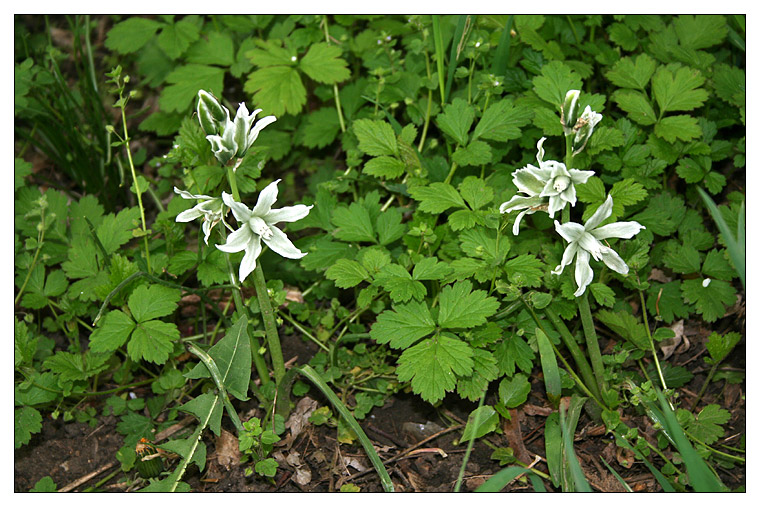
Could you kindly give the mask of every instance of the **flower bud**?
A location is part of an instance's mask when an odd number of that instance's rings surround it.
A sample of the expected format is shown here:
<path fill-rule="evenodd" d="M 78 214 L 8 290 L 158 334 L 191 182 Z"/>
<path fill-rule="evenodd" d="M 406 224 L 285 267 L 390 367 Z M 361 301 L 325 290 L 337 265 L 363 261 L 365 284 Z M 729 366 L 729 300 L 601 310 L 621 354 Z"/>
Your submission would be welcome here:
<path fill-rule="evenodd" d="M 210 94 L 203 90 L 199 90 L 198 95 L 197 113 L 201 127 L 207 135 L 219 134 L 223 127 L 229 120 L 229 111 L 224 107 Z"/>
<path fill-rule="evenodd" d="M 595 127 L 602 119 L 602 115 L 591 110 L 590 106 L 587 106 L 578 120 L 573 130 L 575 134 L 573 141 L 573 148 L 574 154 L 580 153 L 585 147 L 592 134 Z"/>
<path fill-rule="evenodd" d="M 561 119 L 566 136 L 570 134 L 578 119 L 578 101 L 580 93 L 580 90 L 569 90 L 566 95 L 561 111 L 562 116 Z"/>

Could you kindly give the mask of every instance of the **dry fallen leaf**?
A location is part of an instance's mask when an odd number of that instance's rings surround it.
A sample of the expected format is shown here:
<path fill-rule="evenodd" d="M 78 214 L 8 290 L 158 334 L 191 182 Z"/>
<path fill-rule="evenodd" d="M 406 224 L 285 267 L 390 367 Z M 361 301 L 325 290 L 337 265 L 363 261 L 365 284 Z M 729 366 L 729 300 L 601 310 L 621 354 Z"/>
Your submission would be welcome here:
<path fill-rule="evenodd" d="M 240 461 L 240 454 L 238 440 L 233 434 L 223 429 L 222 430 L 220 435 L 216 438 L 215 445 L 216 449 L 215 454 L 216 459 L 220 466 L 221 466 L 228 470 L 233 466 L 237 466 Z"/>
<path fill-rule="evenodd" d="M 684 332 L 684 322 L 682 318 L 669 327 L 675 333 L 675 337 L 661 341 L 659 345 L 663 354 L 663 358 L 667 359 L 674 353 L 685 353 L 690 347 L 690 342 Z"/>

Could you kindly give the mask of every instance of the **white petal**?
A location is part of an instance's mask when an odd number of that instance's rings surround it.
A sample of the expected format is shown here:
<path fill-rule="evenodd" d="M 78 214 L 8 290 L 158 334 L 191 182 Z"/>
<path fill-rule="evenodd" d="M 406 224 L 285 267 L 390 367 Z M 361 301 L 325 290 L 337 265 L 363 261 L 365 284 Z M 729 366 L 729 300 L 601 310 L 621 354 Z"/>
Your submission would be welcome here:
<path fill-rule="evenodd" d="M 565 191 L 560 194 L 561 198 L 571 204 L 571 206 L 575 206 L 577 200 L 576 191 L 574 185 L 570 184 Z"/>
<path fill-rule="evenodd" d="M 589 264 L 589 254 L 583 250 L 579 250 L 576 263 L 575 279 L 579 289 L 573 294 L 577 297 L 581 296 L 585 291 L 586 287 L 593 281 L 593 271 Z"/>
<path fill-rule="evenodd" d="M 543 137 L 538 141 L 537 146 L 537 159 L 539 163 L 539 165 L 543 165 L 543 158 L 545 153 L 542 145 L 546 139 L 546 137 Z"/>
<path fill-rule="evenodd" d="M 248 135 L 247 142 L 247 147 L 250 147 L 254 143 L 258 136 L 260 131 L 267 126 L 276 121 L 276 116 L 268 116 L 259 120 L 251 130 Z M 260 109 L 256 111 L 261 111 Z"/>
<path fill-rule="evenodd" d="M 570 177 L 574 184 L 581 184 L 586 183 L 589 178 L 596 173 L 593 171 L 586 171 L 575 169 L 570 169 L 569 172 Z"/>
<path fill-rule="evenodd" d="M 513 171 L 513 182 L 519 191 L 531 196 L 539 194 L 542 190 L 545 184 L 543 180 L 532 169 L 539 170 L 533 166 L 529 165 L 524 168 Z"/>
<path fill-rule="evenodd" d="M 561 196 L 557 195 L 549 196 L 549 204 L 548 211 L 550 218 L 553 218 L 555 213 L 562 210 L 565 206 L 566 202 Z"/>
<path fill-rule="evenodd" d="M 602 261 L 611 269 L 621 274 L 626 275 L 629 270 L 628 266 L 616 252 L 610 248 L 606 248 L 602 255 Z"/>
<path fill-rule="evenodd" d="M 294 259 L 299 259 L 305 256 L 307 254 L 296 248 L 293 244 L 281 230 L 273 226 L 271 230 L 273 234 L 271 238 L 267 240 L 264 240 L 265 244 L 275 252 L 284 257 Z"/>
<path fill-rule="evenodd" d="M 182 190 L 175 186 L 174 188 L 174 192 L 180 195 L 182 198 L 187 199 L 211 199 L 211 197 L 203 195 L 195 195 L 188 192 L 184 190 Z"/>
<path fill-rule="evenodd" d="M 240 228 L 229 235 L 225 244 L 221 245 L 217 245 L 217 248 L 222 251 L 229 253 L 233 253 L 241 251 L 247 248 L 248 245 L 254 235 L 247 223 L 240 227 Z"/>
<path fill-rule="evenodd" d="M 241 262 L 239 269 L 239 281 L 242 283 L 255 268 L 256 264 L 256 260 L 260 254 L 262 249 L 260 239 L 258 236 L 254 236 L 248 244 L 246 250 L 246 252 Z"/>
<path fill-rule="evenodd" d="M 600 240 L 608 238 L 620 238 L 629 239 L 646 227 L 634 221 L 628 222 L 616 222 L 594 229 L 591 233 L 594 237 Z"/>
<path fill-rule="evenodd" d="M 271 207 L 277 199 L 278 191 L 277 185 L 282 180 L 278 179 L 266 186 L 260 193 L 256 204 L 252 211 L 253 215 L 261 217 L 265 216 L 271 209 Z"/>
<path fill-rule="evenodd" d="M 512 231 L 515 236 L 519 235 L 519 227 L 522 219 L 525 215 L 526 213 L 530 213 L 530 214 L 534 213 L 526 209 L 518 214 L 516 217 L 515 223 L 514 223 Z"/>
<path fill-rule="evenodd" d="M 584 250 L 590 253 L 593 258 L 598 261 L 601 260 L 604 252 L 610 248 L 605 246 L 590 234 L 584 232 L 578 241 L 579 247 Z"/>
<path fill-rule="evenodd" d="M 582 236 L 586 230 L 581 225 L 573 222 L 562 224 L 555 220 L 554 223 L 556 232 L 562 236 L 566 241 L 570 243 L 578 241 Z"/>
<path fill-rule="evenodd" d="M 588 220 L 585 224 L 586 231 L 590 231 L 596 228 L 599 224 L 605 220 L 610 216 L 612 212 L 613 202 L 611 195 L 608 196 L 606 200 Z"/>
<path fill-rule="evenodd" d="M 223 202 L 231 209 L 237 221 L 241 224 L 247 222 L 250 218 L 252 214 L 250 210 L 243 204 L 233 200 L 233 196 L 224 192 L 223 191 L 222 196 Z"/>
<path fill-rule="evenodd" d="M 204 215 L 204 214 L 196 205 L 196 207 L 186 210 L 178 214 L 175 220 L 177 222 L 189 222 Z"/>
<path fill-rule="evenodd" d="M 519 209 L 523 209 L 532 206 L 531 202 L 535 201 L 535 197 L 527 197 L 518 195 L 514 195 L 510 200 L 506 202 L 501 204 L 499 209 L 501 214 L 508 213 L 515 210 Z"/>
<path fill-rule="evenodd" d="M 546 182 L 540 194 L 538 194 L 542 197 L 553 196 L 559 195 L 557 191 L 554 187 L 554 180 L 549 178 Z"/>
<path fill-rule="evenodd" d="M 207 246 L 208 244 L 208 240 L 210 236 L 210 234 L 214 224 L 209 220 L 205 219 L 202 224 L 202 229 L 204 233 L 204 241 Z"/>
<path fill-rule="evenodd" d="M 272 225 L 281 222 L 294 222 L 307 216 L 313 205 L 309 206 L 298 204 L 300 205 L 290 206 L 272 210 L 264 216 L 265 223 Z"/>
<path fill-rule="evenodd" d="M 552 274 L 557 275 L 561 274 L 566 266 L 572 263 L 573 259 L 578 251 L 578 245 L 575 243 L 570 243 L 565 250 L 562 257 L 561 264 L 551 271 Z"/>

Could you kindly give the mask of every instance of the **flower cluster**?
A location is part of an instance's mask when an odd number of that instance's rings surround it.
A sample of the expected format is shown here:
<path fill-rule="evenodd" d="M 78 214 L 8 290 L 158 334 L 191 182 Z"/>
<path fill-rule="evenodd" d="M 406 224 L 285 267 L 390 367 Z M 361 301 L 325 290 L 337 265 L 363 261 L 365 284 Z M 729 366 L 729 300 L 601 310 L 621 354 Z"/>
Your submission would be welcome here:
<path fill-rule="evenodd" d="M 513 172 L 513 181 L 519 192 L 499 207 L 500 213 L 522 210 L 517 216 L 513 228 L 513 234 L 518 236 L 521 220 L 527 214 L 533 214 L 539 211 L 546 212 L 552 218 L 568 204 L 575 206 L 577 200 L 575 186 L 586 182 L 595 172 L 569 168 L 563 163 L 552 160 L 544 160 L 543 142 L 547 139 L 542 137 L 537 144 L 538 168 L 530 164 Z M 616 252 L 600 241 L 609 238 L 630 238 L 645 228 L 637 222 L 617 222 L 598 227 L 602 222 L 611 216 L 613 203 L 612 197 L 608 196 L 605 202 L 583 225 L 571 222 L 561 224 L 555 220 L 555 231 L 568 242 L 561 263 L 551 274 L 558 275 L 575 260 L 575 277 L 578 288 L 574 295 L 580 297 L 594 278 L 589 262 L 590 258 L 603 262 L 611 269 L 624 275 L 628 273 L 628 266 Z M 570 90 L 566 95 L 562 108 L 561 121 L 567 142 L 571 143 L 574 156 L 584 149 L 596 126 L 603 117 L 587 106 L 582 114 L 578 115 L 580 90 Z"/>
<path fill-rule="evenodd" d="M 299 259 L 307 254 L 298 249 L 275 224 L 282 222 L 293 222 L 306 217 L 312 207 L 300 204 L 279 209 L 272 209 L 278 193 L 279 179 L 271 183 L 260 192 L 257 203 L 252 210 L 242 203 L 235 201 L 232 195 L 223 192 L 221 197 L 193 194 L 175 187 L 174 191 L 185 199 L 194 199 L 199 201 L 197 205 L 177 215 L 176 222 L 188 222 L 201 217 L 204 240 L 207 245 L 212 228 L 219 222 L 223 222 L 229 208 L 240 227 L 228 236 L 225 244 L 215 246 L 220 250 L 229 253 L 245 251 L 239 270 L 239 278 L 242 283 L 255 268 L 257 259 L 262 250 L 262 241 L 273 251 L 286 258 Z M 233 122 L 229 117 L 229 111 L 207 92 L 200 90 L 197 111 L 200 124 L 206 134 L 217 159 L 224 164 L 233 157 L 243 157 L 263 128 L 275 121 L 275 116 L 268 116 L 253 124 L 254 118 L 262 110 L 258 109 L 249 114 L 245 104 L 241 103 Z"/>

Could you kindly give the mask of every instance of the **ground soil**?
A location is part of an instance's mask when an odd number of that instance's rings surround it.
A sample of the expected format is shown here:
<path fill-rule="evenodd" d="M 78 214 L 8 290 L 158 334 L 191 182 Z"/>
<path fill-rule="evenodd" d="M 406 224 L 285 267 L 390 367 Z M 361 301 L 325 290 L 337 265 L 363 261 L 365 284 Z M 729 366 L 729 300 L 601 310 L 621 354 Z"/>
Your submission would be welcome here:
<path fill-rule="evenodd" d="M 462 431 L 461 424 L 476 406 L 450 395 L 437 409 L 413 394 L 399 393 L 371 412 L 361 423 L 383 460 L 397 458 L 386 465 L 396 490 L 406 492 L 450 492 L 454 490 L 467 446 L 457 443 Z M 279 463 L 277 475 L 271 480 L 245 474 L 245 467 L 223 450 L 224 443 L 209 432 L 205 434 L 208 460 L 203 472 L 190 466 L 184 480 L 197 492 L 335 492 L 344 484 L 354 484 L 363 492 L 381 492 L 381 483 L 360 446 L 339 444 L 335 427 L 307 424 L 298 436 L 273 453 Z M 14 491 L 29 491 L 41 477 L 50 476 L 59 489 L 88 477 L 71 490 L 82 491 L 107 479 L 95 491 L 130 491 L 144 486 L 134 472 L 121 473 L 115 454 L 123 444 L 123 437 L 116 431 L 117 417 L 100 417 L 95 426 L 74 422 L 66 423 L 46 417 L 41 432 L 35 435 L 30 443 L 15 451 Z M 503 467 L 490 457 L 494 448 L 511 446 L 526 463 L 532 463 L 536 456 L 544 456 L 543 426 L 551 408 L 545 397 L 540 375 L 534 375 L 532 391 L 527 403 L 512 412 L 513 421 L 475 444 L 466 467 L 461 491 L 472 491 Z M 656 492 L 661 489 L 642 462 L 629 464 L 599 422 L 583 412 L 576 433 L 575 450 L 593 490 L 608 492 L 622 492 L 621 485 L 601 462 L 601 457 L 617 471 L 634 491 Z M 731 412 L 724 439 L 718 442 L 736 446 L 745 433 L 745 409 L 744 384 L 733 385 L 719 381 L 712 383 L 698 407 L 715 402 Z M 676 365 L 684 365 L 696 374 L 694 379 L 678 391 L 684 403 L 690 402 L 699 390 L 708 372 L 702 361 L 706 331 L 686 325 L 689 348 L 680 347 L 669 361 Z M 313 344 L 291 336 L 283 340 L 284 355 L 305 364 L 315 351 Z M 745 467 L 716 468 L 723 482 L 732 489 L 745 486 Z M 626 420 L 656 442 L 655 431 L 644 415 Z M 744 370 L 745 353 L 743 341 L 727 360 L 727 367 Z M 255 412 L 256 404 L 252 400 L 236 407 L 244 420 Z M 515 481 L 504 491 L 533 491 L 529 483 Z M 311 407 L 328 405 L 313 389 L 306 396 L 314 397 Z M 546 472 L 546 462 L 539 461 L 534 468 Z M 611 341 L 602 335 L 602 344 L 611 345 Z M 548 491 L 554 489 L 545 481 Z"/>

